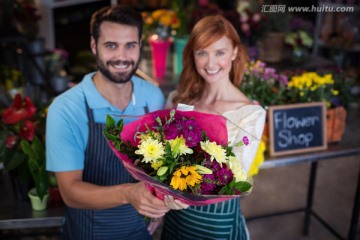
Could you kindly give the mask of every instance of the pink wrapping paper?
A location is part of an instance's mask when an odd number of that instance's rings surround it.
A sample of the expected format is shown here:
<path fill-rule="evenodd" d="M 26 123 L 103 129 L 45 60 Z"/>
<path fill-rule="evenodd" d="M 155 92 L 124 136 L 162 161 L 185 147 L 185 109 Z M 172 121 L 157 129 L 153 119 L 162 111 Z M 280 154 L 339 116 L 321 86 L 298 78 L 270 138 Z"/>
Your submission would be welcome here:
<path fill-rule="evenodd" d="M 237 195 L 196 195 L 189 193 L 176 190 L 154 179 L 146 173 L 142 168 L 135 166 L 127 155 L 121 153 L 115 149 L 114 145 L 111 141 L 107 141 L 109 145 L 118 158 L 122 161 L 125 167 L 135 179 L 145 182 L 146 185 L 149 190 L 160 199 L 164 199 L 164 195 L 170 195 L 191 206 L 201 206 L 229 200 L 235 198 L 248 194 L 248 192 Z M 209 114 L 192 111 L 181 111 L 177 110 L 176 112 L 180 112 L 183 117 L 190 118 L 194 118 L 200 125 L 211 141 L 215 141 L 221 145 L 228 145 L 228 138 L 226 124 L 226 118 L 220 115 Z M 170 114 L 170 110 L 157 110 L 159 111 L 152 112 L 142 116 L 137 120 L 125 125 L 120 135 L 121 139 L 124 141 L 129 141 L 133 146 L 137 146 L 139 140 L 134 138 L 135 133 L 138 131 L 146 131 L 146 125 L 151 129 L 151 127 L 157 124 L 154 119 L 154 114 L 157 114 L 162 120 L 166 117 L 169 118 Z"/>

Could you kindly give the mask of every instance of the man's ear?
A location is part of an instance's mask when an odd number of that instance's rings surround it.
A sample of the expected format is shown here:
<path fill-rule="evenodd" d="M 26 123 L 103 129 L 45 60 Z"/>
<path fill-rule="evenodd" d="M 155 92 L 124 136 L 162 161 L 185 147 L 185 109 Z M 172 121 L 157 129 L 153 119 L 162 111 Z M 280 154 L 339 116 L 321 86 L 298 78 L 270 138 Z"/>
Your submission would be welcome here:
<path fill-rule="evenodd" d="M 96 55 L 96 43 L 95 39 L 91 36 L 90 47 L 93 54 Z"/>

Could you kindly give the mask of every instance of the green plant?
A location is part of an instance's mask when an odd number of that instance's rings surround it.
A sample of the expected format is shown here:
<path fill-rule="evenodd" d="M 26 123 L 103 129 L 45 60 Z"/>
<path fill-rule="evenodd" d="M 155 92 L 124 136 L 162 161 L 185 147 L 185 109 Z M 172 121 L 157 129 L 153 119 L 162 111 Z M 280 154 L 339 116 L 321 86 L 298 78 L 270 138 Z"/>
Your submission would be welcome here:
<path fill-rule="evenodd" d="M 302 30 L 296 30 L 298 31 L 288 32 L 285 36 L 285 40 L 284 38 L 285 43 L 292 47 L 293 50 L 303 49 L 304 48 L 308 48 L 312 47 L 313 43 L 313 39 L 312 38 L 306 31 Z"/>
<path fill-rule="evenodd" d="M 191 0 L 173 0 L 172 3 L 172 8 L 176 15 L 178 19 L 179 23 L 179 25 L 176 31 L 176 36 L 179 37 L 184 37 L 190 34 L 190 27 L 192 12 L 195 7 L 195 1 Z"/>
<path fill-rule="evenodd" d="M 22 72 L 15 68 L 8 65 L 1 65 L 0 68 L 0 85 L 1 91 L 0 91 L 2 95 L 1 100 L 2 104 L 0 106 L 4 105 L 5 106 L 10 105 L 10 103 L 12 99 L 16 94 L 17 93 L 22 93 L 23 91 L 23 87 L 25 83 L 25 80 L 23 75 Z"/>
<path fill-rule="evenodd" d="M 35 137 L 31 143 L 25 140 L 21 140 L 20 144 L 23 151 L 28 157 L 27 163 L 32 177 L 34 181 L 37 194 L 41 199 L 48 193 L 49 183 L 49 176 L 46 170 L 45 146 L 46 145 L 37 137 Z"/>
<path fill-rule="evenodd" d="M 13 11 L 17 25 L 18 31 L 22 34 L 29 40 L 33 40 L 36 38 L 39 31 L 39 22 L 41 18 L 41 16 L 38 12 L 38 8 L 37 8 L 35 0 L 16 0 L 13 2 L 13 6 L 14 10 Z"/>
<path fill-rule="evenodd" d="M 43 172 L 45 169 L 45 149 L 44 144 L 42 141 L 44 134 L 44 126 L 45 116 L 42 111 L 37 111 L 37 109 L 29 97 L 23 97 L 19 94 L 16 94 L 12 104 L 8 107 L 1 110 L 0 133 L 0 162 L 2 162 L 4 167 L 4 172 L 16 172 L 18 176 L 25 179 L 31 175 L 40 194 L 43 194 L 43 186 L 46 186 L 48 180 L 44 179 Z M 44 169 L 38 168 L 42 160 Z M 33 174 L 41 174 L 38 177 Z"/>
<path fill-rule="evenodd" d="M 260 61 L 254 61 L 256 62 L 251 62 L 247 65 L 247 69 L 243 78 L 242 84 L 239 89 L 248 97 L 252 100 L 256 101 L 265 108 L 266 108 L 272 105 L 277 105 L 286 103 L 286 94 L 287 76 L 282 74 L 277 73 L 274 68 L 267 67 L 265 63 Z"/>

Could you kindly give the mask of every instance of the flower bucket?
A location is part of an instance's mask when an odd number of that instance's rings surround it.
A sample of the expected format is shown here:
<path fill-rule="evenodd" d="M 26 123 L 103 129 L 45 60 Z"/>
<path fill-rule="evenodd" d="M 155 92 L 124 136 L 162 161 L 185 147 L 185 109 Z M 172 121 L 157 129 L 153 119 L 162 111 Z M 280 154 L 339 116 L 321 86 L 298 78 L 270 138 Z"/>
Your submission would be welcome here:
<path fill-rule="evenodd" d="M 153 75 L 158 81 L 162 81 L 164 78 L 166 71 L 167 63 L 166 65 L 167 59 L 167 54 L 170 46 L 172 42 L 170 39 L 162 39 L 151 37 L 150 36 L 149 41 L 152 57 L 153 64 L 152 62 L 152 71 Z"/>
<path fill-rule="evenodd" d="M 33 188 L 28 192 L 28 195 L 30 199 L 31 205 L 33 210 L 37 211 L 41 211 L 46 209 L 47 207 L 48 198 L 48 194 L 45 195 L 42 200 L 37 195 L 36 190 L 37 189 Z"/>
<path fill-rule="evenodd" d="M 185 37 L 181 38 L 175 38 L 174 43 L 174 73 L 177 78 L 181 73 L 183 67 L 182 62 L 182 57 L 184 48 L 188 40 L 188 37 Z"/>
<path fill-rule="evenodd" d="M 266 38 L 258 42 L 259 58 L 261 60 L 267 62 L 274 63 L 282 61 L 283 55 L 284 37 L 284 33 L 281 33 L 271 32 L 267 34 Z"/>
<path fill-rule="evenodd" d="M 346 117 L 347 113 L 344 107 L 340 106 L 335 108 L 329 109 L 327 111 L 327 139 L 328 143 L 341 141 L 343 133 L 344 133 L 346 125 Z"/>

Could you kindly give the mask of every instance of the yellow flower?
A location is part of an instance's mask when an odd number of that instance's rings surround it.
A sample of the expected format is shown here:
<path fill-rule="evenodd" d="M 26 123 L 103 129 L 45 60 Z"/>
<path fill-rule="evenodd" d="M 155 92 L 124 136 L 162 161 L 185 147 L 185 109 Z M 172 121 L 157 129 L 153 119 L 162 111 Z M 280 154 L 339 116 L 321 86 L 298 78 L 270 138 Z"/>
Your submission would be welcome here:
<path fill-rule="evenodd" d="M 151 167 L 155 170 L 157 170 L 162 166 L 163 162 L 164 161 L 158 160 L 160 161 L 155 161 L 151 163 Z"/>
<path fill-rule="evenodd" d="M 261 140 L 258 148 L 257 151 L 256 155 L 250 168 L 248 172 L 248 175 L 251 176 L 258 174 L 259 168 L 263 162 L 265 158 L 264 155 L 264 153 L 266 149 L 266 145 L 264 141 L 262 140 Z"/>
<path fill-rule="evenodd" d="M 187 147 L 185 139 L 181 136 L 182 137 L 176 137 L 175 139 L 169 140 L 170 146 L 171 146 L 171 150 L 173 154 L 174 157 L 176 157 L 183 154 L 192 154 L 193 152 L 193 150 Z"/>
<path fill-rule="evenodd" d="M 170 184 L 175 190 L 178 189 L 181 191 L 186 190 L 188 185 L 189 186 L 194 186 L 199 183 L 202 179 L 202 176 L 197 173 L 197 168 L 194 166 L 182 166 L 174 172 Z"/>
<path fill-rule="evenodd" d="M 335 96 L 339 95 L 339 90 L 336 90 L 332 89 L 332 94 Z"/>
<path fill-rule="evenodd" d="M 222 146 L 217 145 L 216 142 L 211 142 L 208 140 L 204 142 L 200 142 L 201 148 L 202 149 L 210 155 L 210 159 L 212 162 L 214 158 L 218 163 L 226 163 L 227 159 L 226 152 L 224 148 L 222 148 Z"/>
<path fill-rule="evenodd" d="M 141 141 L 141 143 L 138 147 L 140 148 L 134 152 L 137 154 L 145 156 L 143 157 L 145 158 L 141 161 L 144 162 L 148 163 L 151 162 L 157 162 L 159 158 L 160 159 L 161 159 L 165 153 L 165 151 L 164 147 L 161 142 L 157 141 L 159 140 L 148 139 L 144 141 Z"/>
<path fill-rule="evenodd" d="M 146 133 L 141 133 L 137 135 L 137 138 L 140 139 L 140 142 L 149 140 L 150 139 L 156 140 L 160 141 L 161 137 L 159 132 L 155 132 L 151 131 Z"/>
<path fill-rule="evenodd" d="M 236 180 L 236 182 L 241 181 L 245 181 L 246 179 L 246 175 L 243 170 L 240 163 L 239 159 L 233 156 L 230 156 L 229 159 L 229 166 L 232 172 L 233 173 Z"/>

